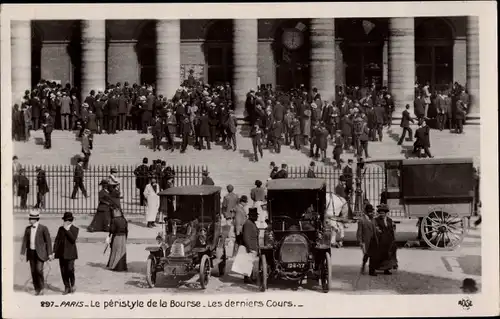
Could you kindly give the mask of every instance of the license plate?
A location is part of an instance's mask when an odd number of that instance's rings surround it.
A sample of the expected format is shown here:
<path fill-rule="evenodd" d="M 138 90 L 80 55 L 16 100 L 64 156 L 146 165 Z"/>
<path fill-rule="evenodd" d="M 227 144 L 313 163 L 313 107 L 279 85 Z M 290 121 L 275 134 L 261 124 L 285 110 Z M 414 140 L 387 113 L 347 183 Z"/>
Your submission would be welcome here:
<path fill-rule="evenodd" d="M 286 267 L 286 268 L 291 269 L 301 269 L 305 268 L 306 264 L 304 263 L 288 263 Z"/>

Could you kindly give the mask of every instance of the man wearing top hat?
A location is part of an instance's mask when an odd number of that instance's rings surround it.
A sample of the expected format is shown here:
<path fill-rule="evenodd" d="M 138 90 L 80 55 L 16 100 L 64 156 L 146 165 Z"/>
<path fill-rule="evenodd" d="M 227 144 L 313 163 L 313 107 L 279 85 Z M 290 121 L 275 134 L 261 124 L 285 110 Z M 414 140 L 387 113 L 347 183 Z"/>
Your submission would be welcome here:
<path fill-rule="evenodd" d="M 23 209 L 27 209 L 27 198 L 29 193 L 30 187 L 30 183 L 28 178 L 26 177 L 24 168 L 20 168 L 19 173 L 17 177 L 17 194 L 20 198 L 20 208 Z"/>
<path fill-rule="evenodd" d="M 29 224 L 26 228 L 21 247 L 21 260 L 26 259 L 30 264 L 31 274 L 36 296 L 37 295 L 43 295 L 45 286 L 43 271 L 43 267 L 45 262 L 54 258 L 50 234 L 47 227 L 39 223 L 40 217 L 39 212 L 35 210 L 31 210 L 29 216 Z"/>
<path fill-rule="evenodd" d="M 259 230 L 255 222 L 258 220 L 258 208 L 250 208 L 248 214 L 248 218 L 244 223 L 242 227 L 242 244 L 246 249 L 248 253 L 253 255 L 254 259 L 252 275 L 255 276 L 258 274 L 258 264 L 259 262 L 257 257 L 259 253 Z M 252 283 L 251 277 L 245 275 L 244 280 L 245 283 Z"/>
<path fill-rule="evenodd" d="M 83 134 L 81 142 L 82 148 L 82 152 L 84 156 L 83 161 L 83 169 L 88 169 L 88 166 L 90 158 L 91 153 L 90 149 L 91 149 L 90 137 L 90 133 L 91 133 L 89 129 L 85 129 L 83 133 Z"/>
<path fill-rule="evenodd" d="M 74 268 L 75 261 L 78 257 L 76 243 L 79 231 L 79 228 L 72 224 L 74 219 L 72 212 L 65 212 L 62 218 L 63 224 L 58 230 L 54 243 L 54 252 L 55 258 L 59 260 L 60 271 L 65 288 L 64 294 L 72 293 L 75 292 L 75 266 Z"/>
<path fill-rule="evenodd" d="M 376 243 L 376 248 L 372 254 L 370 254 L 370 269 L 369 274 L 372 276 L 376 276 L 375 270 L 382 270 L 386 276 L 391 274 L 390 270 L 397 268 L 396 248 L 395 241 L 395 226 L 391 218 L 387 216 L 390 210 L 386 204 L 380 204 L 377 208 L 378 215 L 374 220 L 377 240 Z"/>

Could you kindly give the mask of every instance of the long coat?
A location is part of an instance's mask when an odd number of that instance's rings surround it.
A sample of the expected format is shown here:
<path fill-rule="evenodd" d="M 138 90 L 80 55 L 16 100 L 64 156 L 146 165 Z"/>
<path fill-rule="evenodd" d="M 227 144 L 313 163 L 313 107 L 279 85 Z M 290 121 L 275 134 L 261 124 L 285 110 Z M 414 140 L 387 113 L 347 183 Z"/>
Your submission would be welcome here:
<path fill-rule="evenodd" d="M 202 137 L 209 137 L 210 135 L 210 129 L 209 118 L 207 115 L 203 115 L 200 117 L 199 132 L 199 136 Z"/>
<path fill-rule="evenodd" d="M 158 195 L 159 190 L 160 192 L 160 187 L 157 183 L 155 187 L 151 184 L 148 184 L 145 189 L 144 191 L 144 195 L 147 201 L 146 221 L 149 222 L 154 222 L 156 218 L 159 208 L 160 203 L 160 199 Z"/>
<path fill-rule="evenodd" d="M 243 206 L 238 204 L 234 209 L 234 218 L 235 234 L 238 236 L 242 231 L 243 226 L 244 224 L 247 220 L 247 214 L 244 207 Z"/>
<path fill-rule="evenodd" d="M 78 258 L 76 242 L 79 232 L 79 228 L 73 225 L 71 225 L 68 231 L 63 226 L 59 227 L 58 232 L 54 241 L 54 247 L 53 251 L 56 259 L 60 259 L 73 260 Z"/>
<path fill-rule="evenodd" d="M 375 225 L 374 221 L 369 219 L 365 214 L 358 221 L 356 234 L 357 240 L 359 244 L 364 244 L 365 248 L 364 253 L 366 254 L 369 252 L 372 241 L 377 239 Z"/>

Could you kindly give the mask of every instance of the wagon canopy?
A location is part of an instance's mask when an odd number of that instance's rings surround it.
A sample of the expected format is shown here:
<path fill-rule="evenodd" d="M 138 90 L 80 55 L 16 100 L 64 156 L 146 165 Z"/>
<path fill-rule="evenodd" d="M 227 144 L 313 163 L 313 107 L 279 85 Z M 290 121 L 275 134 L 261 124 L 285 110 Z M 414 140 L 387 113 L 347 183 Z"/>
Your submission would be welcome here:
<path fill-rule="evenodd" d="M 192 186 L 188 186 L 176 187 L 169 188 L 158 193 L 161 196 L 197 196 L 195 195 L 202 196 L 208 196 L 217 193 L 221 191 L 221 187 L 208 185 L 196 185 Z"/>
<path fill-rule="evenodd" d="M 279 190 L 311 190 L 320 189 L 326 187 L 326 181 L 323 179 L 300 178 L 298 179 L 278 179 L 270 180 L 267 185 L 268 191 Z"/>

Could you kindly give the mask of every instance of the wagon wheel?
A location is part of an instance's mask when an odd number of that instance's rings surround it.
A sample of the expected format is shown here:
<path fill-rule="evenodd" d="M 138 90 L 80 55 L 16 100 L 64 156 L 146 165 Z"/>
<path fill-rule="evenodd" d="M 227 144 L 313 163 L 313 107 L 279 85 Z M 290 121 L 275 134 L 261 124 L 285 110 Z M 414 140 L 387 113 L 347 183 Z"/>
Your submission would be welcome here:
<path fill-rule="evenodd" d="M 156 277 L 157 273 L 156 268 L 156 262 L 154 257 L 150 256 L 149 256 L 147 260 L 146 271 L 146 279 L 148 284 L 150 288 L 154 288 L 156 283 Z"/>
<path fill-rule="evenodd" d="M 328 293 L 331 288 L 332 282 L 331 284 L 332 272 L 331 261 L 331 257 L 329 252 L 327 252 L 320 266 L 320 279 L 322 287 L 323 292 Z"/>
<path fill-rule="evenodd" d="M 265 291 L 267 290 L 268 274 L 268 268 L 266 256 L 263 253 L 260 258 L 259 268 L 260 284 L 260 291 L 264 292 Z"/>
<path fill-rule="evenodd" d="M 462 243 L 466 233 L 465 220 L 457 215 L 452 215 L 443 211 L 433 211 L 423 218 L 420 226 L 423 239 L 430 248 L 437 250 L 452 250 Z"/>
<path fill-rule="evenodd" d="M 208 257 L 209 256 L 205 254 L 202 258 L 200 264 L 200 283 L 203 290 L 207 287 L 209 280 L 211 269 L 210 265 L 210 261 Z"/>

